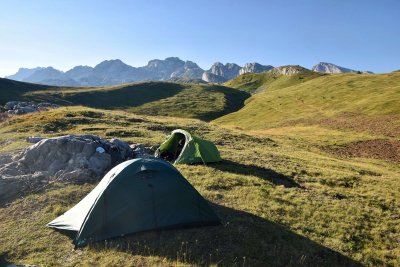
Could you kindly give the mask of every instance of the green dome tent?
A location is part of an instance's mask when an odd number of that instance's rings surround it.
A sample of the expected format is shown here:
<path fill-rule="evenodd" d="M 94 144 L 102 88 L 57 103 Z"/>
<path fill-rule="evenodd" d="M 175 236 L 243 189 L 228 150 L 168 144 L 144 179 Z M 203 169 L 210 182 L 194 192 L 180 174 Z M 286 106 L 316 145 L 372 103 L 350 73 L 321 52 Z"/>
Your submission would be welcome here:
<path fill-rule="evenodd" d="M 77 233 L 73 243 L 77 246 L 83 246 L 88 242 L 92 242 L 148 230 L 213 225 L 220 224 L 220 220 L 206 201 L 196 190 L 171 164 L 160 159 L 154 158 L 143 159 L 139 158 L 121 163 L 108 172 L 96 187 L 76 205 L 65 213 L 51 222 L 46 226 L 63 230 L 72 231 Z"/>
<path fill-rule="evenodd" d="M 162 143 L 156 152 L 156 157 L 160 157 L 172 162 L 175 164 L 184 163 L 190 164 L 191 163 L 201 163 L 216 162 L 221 161 L 220 153 L 215 145 L 211 142 L 200 138 L 196 136 L 192 136 L 189 132 L 179 129 L 175 129 L 167 139 L 167 140 Z"/>

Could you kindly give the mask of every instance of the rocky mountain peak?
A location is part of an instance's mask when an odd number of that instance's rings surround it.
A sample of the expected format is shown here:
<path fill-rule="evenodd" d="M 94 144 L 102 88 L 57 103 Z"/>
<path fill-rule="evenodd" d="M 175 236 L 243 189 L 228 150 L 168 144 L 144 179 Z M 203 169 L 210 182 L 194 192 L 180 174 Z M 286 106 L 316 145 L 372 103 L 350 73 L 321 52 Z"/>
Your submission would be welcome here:
<path fill-rule="evenodd" d="M 310 70 L 298 65 L 288 65 L 286 66 L 282 66 L 271 69 L 270 72 L 274 74 L 281 75 L 290 76 L 301 72 L 308 71 Z"/>
<path fill-rule="evenodd" d="M 215 62 L 211 67 L 210 70 L 206 71 L 214 75 L 220 76 L 224 79 L 217 79 L 220 80 L 227 80 L 232 79 L 238 75 L 241 68 L 241 67 L 236 64 L 232 63 L 226 63 L 225 65 L 219 62 Z M 213 76 L 204 76 L 207 77 L 215 77 Z"/>
<path fill-rule="evenodd" d="M 312 70 L 317 72 L 334 74 L 337 73 L 367 73 L 371 74 L 374 72 L 368 71 L 359 71 L 343 67 L 336 65 L 332 63 L 322 62 L 320 62 L 312 67 Z"/>
<path fill-rule="evenodd" d="M 324 62 L 320 62 L 312 67 L 312 70 L 318 72 L 335 74 L 333 73 L 340 73 L 357 72 L 354 70 L 342 67 L 339 66 L 331 63 Z"/>
<path fill-rule="evenodd" d="M 273 69 L 273 66 L 269 65 L 262 65 L 256 62 L 252 62 L 254 63 L 246 63 L 243 68 L 240 69 L 239 74 L 240 75 L 247 73 L 258 73 L 266 71 Z"/>

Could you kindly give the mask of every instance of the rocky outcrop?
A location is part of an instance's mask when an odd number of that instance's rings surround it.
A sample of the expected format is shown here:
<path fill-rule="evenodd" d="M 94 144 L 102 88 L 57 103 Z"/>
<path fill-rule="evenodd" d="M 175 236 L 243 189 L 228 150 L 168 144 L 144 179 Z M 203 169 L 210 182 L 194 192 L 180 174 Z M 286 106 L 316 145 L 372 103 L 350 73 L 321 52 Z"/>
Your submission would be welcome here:
<path fill-rule="evenodd" d="M 226 63 L 225 65 L 221 64 L 223 63 L 217 62 L 213 64 L 208 72 L 217 76 L 220 76 L 228 80 L 232 79 L 239 75 L 239 70 L 240 72 L 241 67 L 236 64 L 232 63 Z"/>
<path fill-rule="evenodd" d="M 274 67 L 270 65 L 262 65 L 258 63 L 254 62 L 255 63 L 246 63 L 243 68 L 240 69 L 239 74 L 240 75 L 248 73 L 259 73 L 267 71 L 273 69 Z"/>
<path fill-rule="evenodd" d="M 368 73 L 372 74 L 374 72 L 366 71 L 357 71 L 352 69 L 346 68 L 330 63 L 324 62 L 320 62 L 312 67 L 312 70 L 317 72 L 334 74 L 337 73 Z"/>
<path fill-rule="evenodd" d="M 188 78 L 201 78 L 201 76 L 204 71 L 195 63 L 191 61 L 183 61 L 176 57 L 170 57 L 163 60 L 157 60 L 159 59 L 149 61 L 148 65 L 138 69 L 145 72 L 146 77 L 142 77 L 142 79 L 153 80 L 168 80 L 171 78 L 179 78 L 183 77 Z"/>
<path fill-rule="evenodd" d="M 202 77 L 203 80 L 212 83 L 222 83 L 234 78 L 240 75 L 247 73 L 258 73 L 262 72 L 267 71 L 274 67 L 270 65 L 262 65 L 256 62 L 252 63 L 246 63 L 243 68 L 236 64 L 232 63 L 228 63 L 224 65 L 219 62 L 215 62 L 209 70 L 204 73 Z"/>
<path fill-rule="evenodd" d="M 106 140 L 94 135 L 68 135 L 59 137 L 41 139 L 36 137 L 38 142 L 12 157 L 4 155 L 0 156 L 0 198 L 1 203 L 22 193 L 34 190 L 54 181 L 79 183 L 95 181 L 101 179 L 108 170 L 119 163 L 135 157 L 140 152 L 141 157 L 145 156 L 147 149 L 143 146 L 136 145 L 133 150 L 127 143 L 117 139 Z"/>
<path fill-rule="evenodd" d="M 203 73 L 202 78 L 204 81 L 212 83 L 221 83 L 234 78 L 239 75 L 239 70 L 240 72 L 241 67 L 236 64 L 232 63 L 226 63 L 225 65 L 219 62 L 217 62 L 213 64 L 209 70 Z"/>
<path fill-rule="evenodd" d="M 289 76 L 300 73 L 300 72 L 311 71 L 307 69 L 298 65 L 289 65 L 287 66 L 282 66 L 274 68 L 273 69 L 268 72 L 270 72 L 277 75 L 282 75 Z"/>
<path fill-rule="evenodd" d="M 60 107 L 59 105 L 46 102 L 36 103 L 32 102 L 14 101 L 9 101 L 3 106 L 5 107 L 0 108 L 0 110 L 9 114 L 20 115 L 28 113 L 43 111 L 45 111 L 52 108 L 56 108 Z"/>
<path fill-rule="evenodd" d="M 202 76 L 202 80 L 209 83 L 222 83 L 227 81 L 229 80 L 221 76 L 213 74 L 213 73 L 208 72 L 204 72 Z"/>

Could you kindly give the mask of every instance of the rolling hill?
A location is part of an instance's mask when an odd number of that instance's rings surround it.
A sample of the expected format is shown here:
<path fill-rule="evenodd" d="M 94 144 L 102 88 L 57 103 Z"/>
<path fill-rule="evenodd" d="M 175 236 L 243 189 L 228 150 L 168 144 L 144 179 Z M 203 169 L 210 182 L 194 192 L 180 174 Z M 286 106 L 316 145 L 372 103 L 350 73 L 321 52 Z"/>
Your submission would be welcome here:
<path fill-rule="evenodd" d="M 205 120 L 211 120 L 223 115 L 236 111 L 244 105 L 244 101 L 249 97 L 248 93 L 217 85 L 185 84 L 166 82 L 147 82 L 107 87 L 82 87 L 80 88 L 47 86 L 18 82 L 6 79 L 0 79 L 0 104 L 13 100 L 47 101 L 63 105 L 79 105 L 97 108 L 126 110 L 140 114 L 173 116 L 197 118 Z"/>
<path fill-rule="evenodd" d="M 294 66 L 290 65 L 275 68 L 266 72 L 258 73 L 247 73 L 239 76 L 223 84 L 226 86 L 242 90 L 248 92 L 253 93 L 262 91 L 267 89 L 270 91 L 276 89 L 283 88 L 292 85 L 302 83 L 315 78 L 322 76 L 323 74 L 312 71 L 307 69 L 300 66 Z"/>
<path fill-rule="evenodd" d="M 267 90 L 254 95 L 246 101 L 245 107 L 238 111 L 218 119 L 214 122 L 224 125 L 232 125 L 249 130 L 264 130 L 278 127 L 299 125 L 324 124 L 334 127 L 355 128 L 358 124 L 363 131 L 361 121 L 366 128 L 369 123 L 371 129 L 381 133 L 386 129 L 388 135 L 393 134 L 400 137 L 399 123 L 400 105 L 400 73 L 376 74 L 342 74 L 326 75 L 314 78 L 304 82 L 293 82 L 293 77 L 289 76 L 283 83 L 273 82 L 268 85 L 270 74 L 266 73 L 267 80 L 262 83 L 257 80 L 261 86 L 267 85 Z M 246 82 L 240 83 L 236 82 L 236 88 L 248 86 Z M 345 119 L 348 126 L 343 125 Z M 256 88 L 257 86 L 246 88 Z"/>

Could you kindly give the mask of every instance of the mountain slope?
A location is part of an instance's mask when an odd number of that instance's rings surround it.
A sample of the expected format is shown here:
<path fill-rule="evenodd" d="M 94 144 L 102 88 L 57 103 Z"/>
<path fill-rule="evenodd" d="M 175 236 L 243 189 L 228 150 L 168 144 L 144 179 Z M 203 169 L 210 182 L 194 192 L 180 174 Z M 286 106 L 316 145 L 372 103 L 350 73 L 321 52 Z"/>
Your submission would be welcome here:
<path fill-rule="evenodd" d="M 4 105 L 6 102 L 16 100 L 29 100 L 29 98 L 23 95 L 26 94 L 24 93 L 30 92 L 49 89 L 52 86 L 34 84 L 7 79 L 3 78 L 0 78 L 0 105 Z"/>
<path fill-rule="evenodd" d="M 223 117 L 216 120 L 217 123 L 237 126 L 246 129 L 260 130 L 269 128 L 313 122 L 324 119 L 337 119 L 347 116 L 350 125 L 364 118 L 375 119 L 379 120 L 383 116 L 394 116 L 386 126 L 397 132 L 400 120 L 400 73 L 377 74 L 346 74 L 328 75 L 313 79 L 306 82 L 274 90 L 268 90 L 252 96 L 241 110 Z"/>
<path fill-rule="evenodd" d="M 299 66 L 293 66 L 289 65 L 275 68 L 263 73 L 247 73 L 239 76 L 223 84 L 226 86 L 238 89 L 249 92 L 259 92 L 267 89 L 272 90 L 277 89 L 304 82 L 313 79 L 322 75 Z"/>
<path fill-rule="evenodd" d="M 14 74 L 6 77 L 6 78 L 19 81 L 22 81 L 30 76 L 37 71 L 44 68 L 40 67 L 37 67 L 35 68 L 21 68 Z"/>
<path fill-rule="evenodd" d="M 206 120 L 211 120 L 223 115 L 236 111 L 244 106 L 244 101 L 250 96 L 248 93 L 221 86 L 211 85 L 189 84 L 166 82 L 147 82 L 107 87 L 85 87 L 81 88 L 71 87 L 55 87 L 24 83 L 1 78 L 0 83 L 0 104 L 4 104 L 8 101 L 17 100 L 47 101 L 64 105 L 80 105 L 89 107 L 109 109 L 118 109 L 125 110 L 136 113 L 152 115 L 160 115 L 195 118 Z"/>
<path fill-rule="evenodd" d="M 356 72 L 368 73 L 372 74 L 372 72 L 368 71 L 357 71 L 352 69 L 346 68 L 330 63 L 324 62 L 320 62 L 312 67 L 312 70 L 317 72 L 334 74 L 339 73 L 358 73 Z"/>

